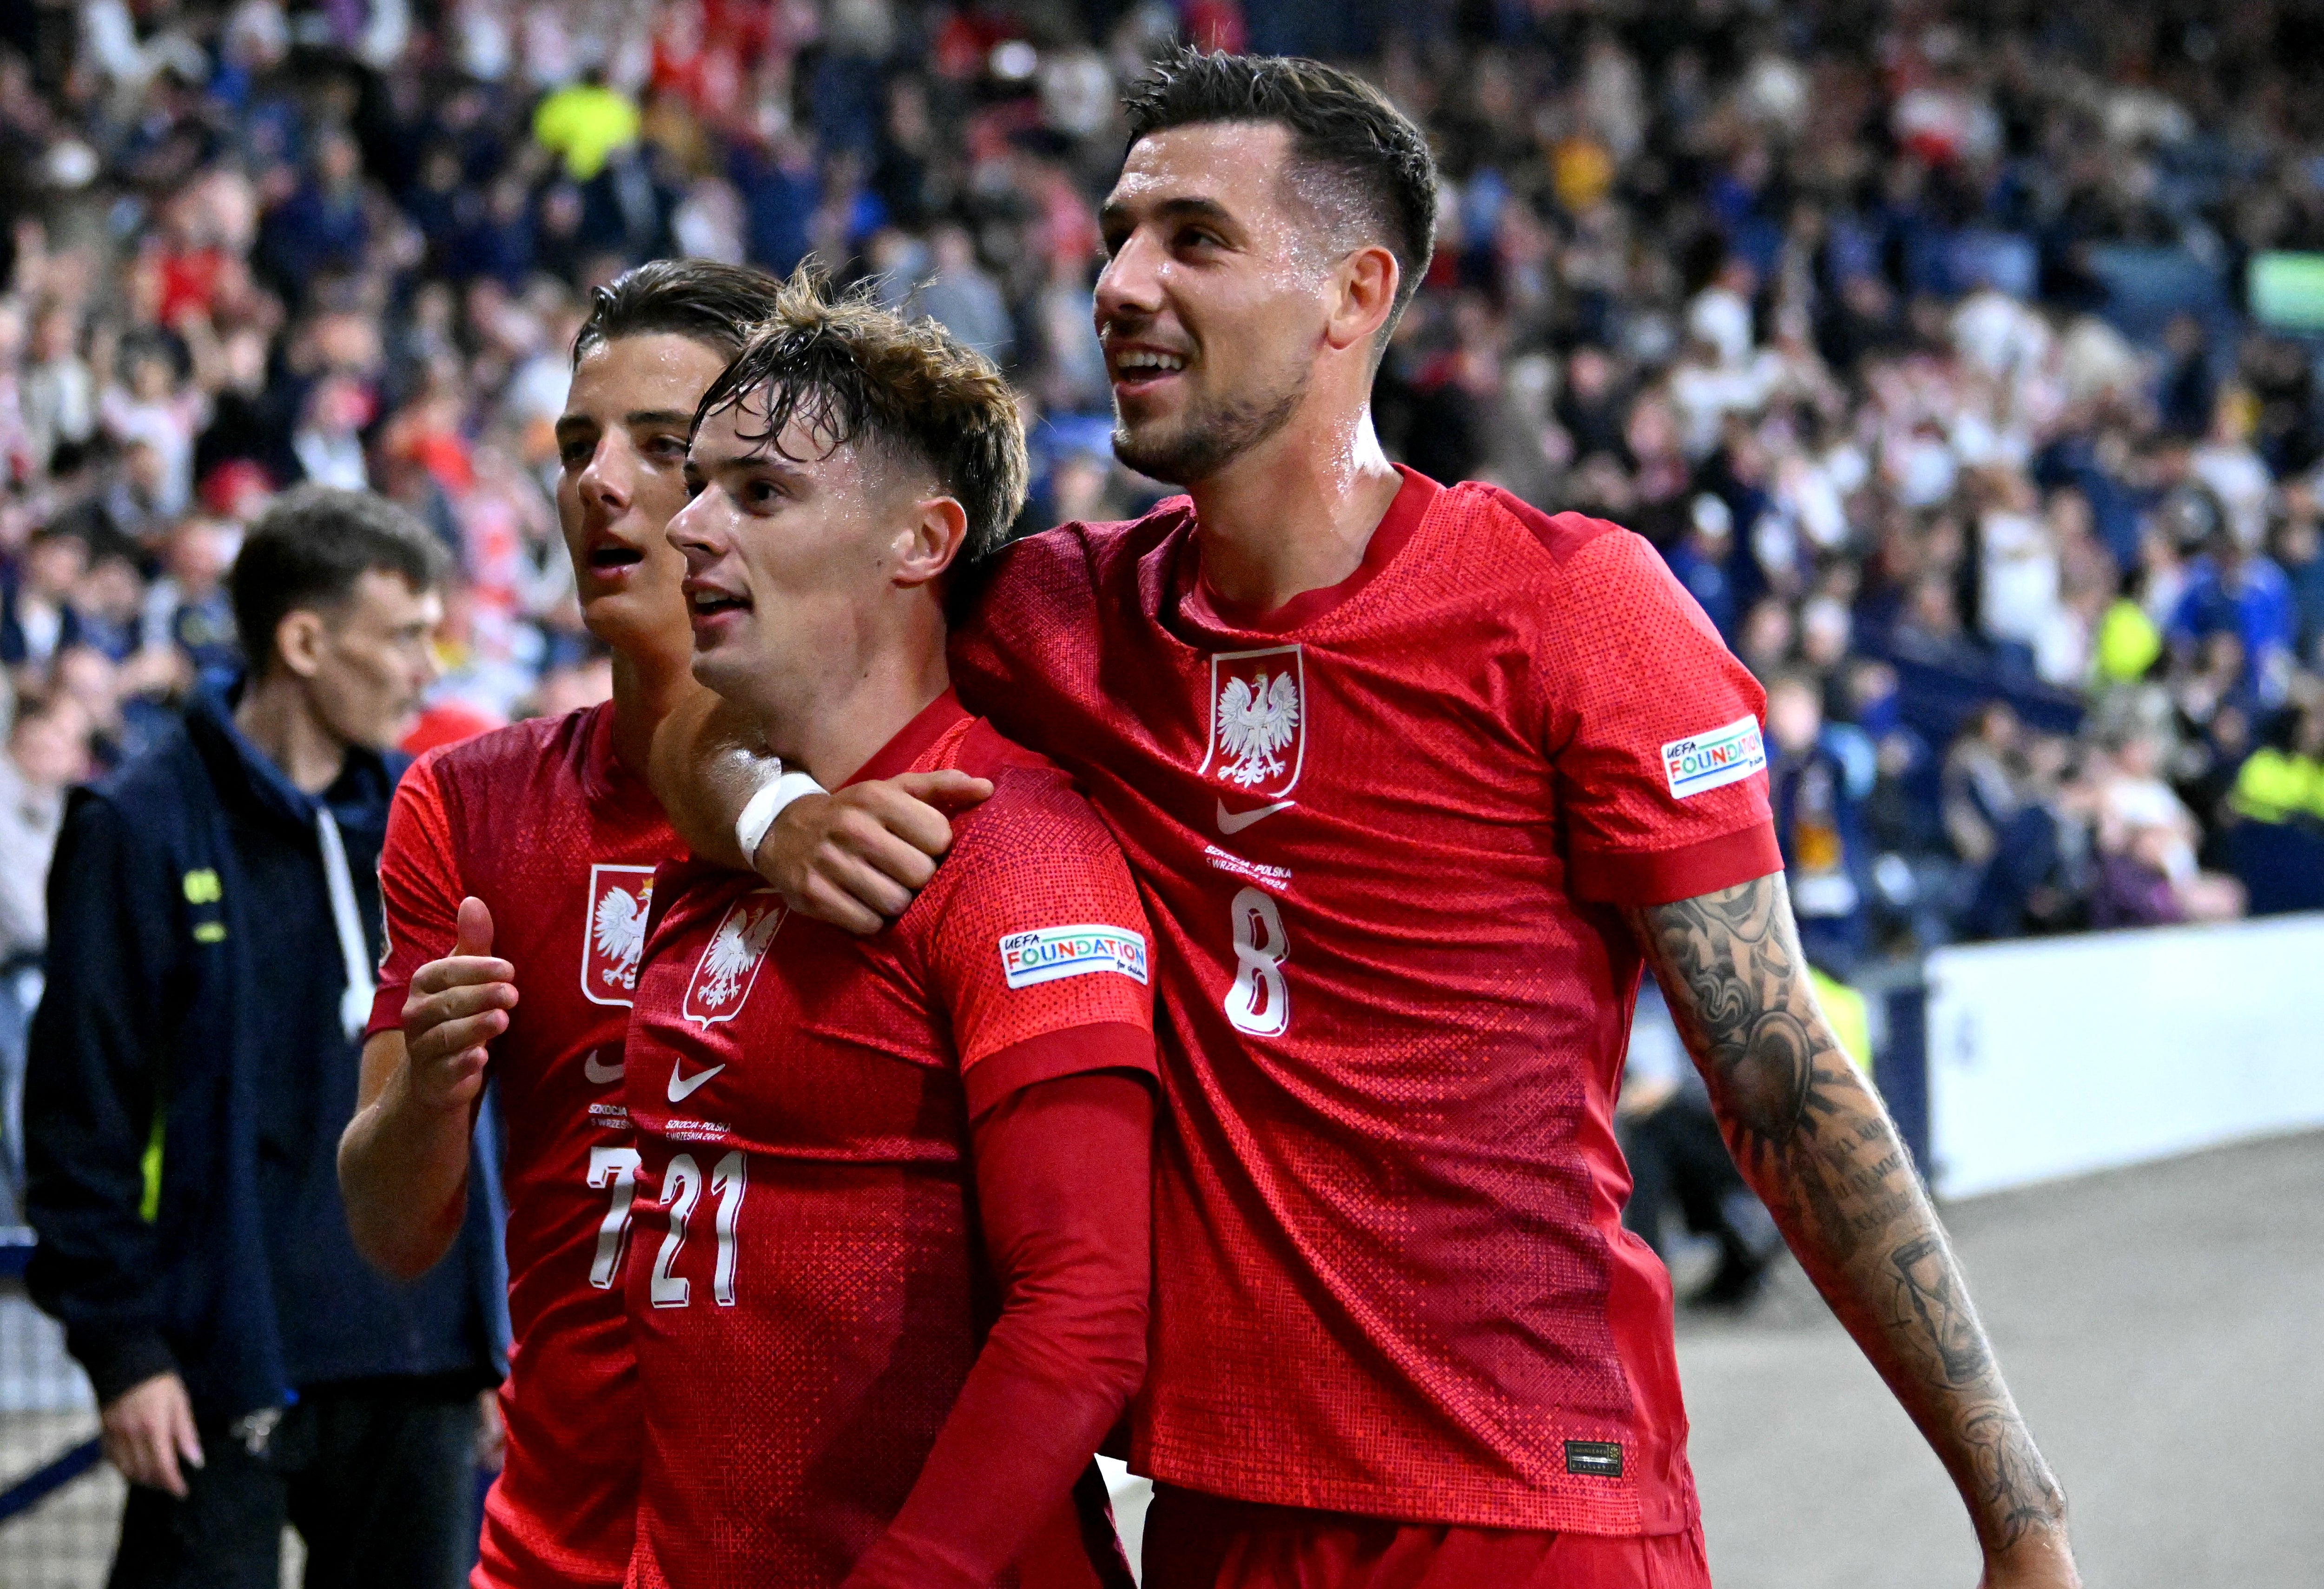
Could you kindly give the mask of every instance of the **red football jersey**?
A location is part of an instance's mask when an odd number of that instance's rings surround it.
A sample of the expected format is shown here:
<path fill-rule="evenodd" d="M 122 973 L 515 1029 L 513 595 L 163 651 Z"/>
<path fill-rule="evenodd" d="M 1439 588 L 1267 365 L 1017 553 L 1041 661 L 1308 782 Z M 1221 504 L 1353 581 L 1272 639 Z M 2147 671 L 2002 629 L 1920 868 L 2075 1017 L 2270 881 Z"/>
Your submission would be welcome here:
<path fill-rule="evenodd" d="M 642 1157 L 629 1297 L 646 1421 L 634 1582 L 641 1587 L 836 1584 L 900 1509 L 973 1363 L 994 1301 L 973 1211 L 971 1113 L 1031 1083 L 1089 1068 L 1153 1068 L 1146 922 L 1117 845 L 1061 771 L 1002 740 L 947 693 L 899 734 L 857 778 L 954 766 L 995 780 L 994 796 L 956 822 L 954 845 L 931 884 L 888 931 L 866 938 L 792 914 L 754 879 L 687 862 L 662 869 L 640 980 L 627 1094 Z"/>
<path fill-rule="evenodd" d="M 1201 582 L 1191 503 L 1173 498 L 1134 524 L 1067 525 L 1012 547 L 975 624 L 954 641 L 954 677 L 965 699 L 1076 775 L 1122 844 L 1156 927 L 1159 1056 L 1175 1127 L 1157 1148 L 1155 1337 L 1132 1444 L 1140 1472 L 1240 1500 L 1448 1523 L 1618 1534 L 1677 1532 L 1695 1518 L 1664 1270 L 1618 1222 L 1628 1179 L 1610 1124 L 1641 956 L 1615 907 L 1692 897 L 1778 870 L 1758 729 L 1763 694 L 1644 540 L 1599 521 L 1541 514 L 1494 487 L 1443 487 L 1410 472 L 1354 576 L 1263 615 L 1231 611 Z"/>
<path fill-rule="evenodd" d="M 491 1072 L 506 1128 L 507 1252 L 513 1348 L 501 1401 L 507 1426 L 506 1464 L 487 1497 L 477 1584 L 537 1587 L 621 1584 L 632 1548 L 637 1469 L 634 1368 L 619 1280 L 637 1156 L 622 1095 L 623 1048 L 655 866 L 683 850 L 650 791 L 612 754 L 613 708 L 609 703 L 555 719 L 531 720 L 425 754 L 407 771 L 394 800 L 380 873 L 390 941 L 370 1030 L 395 1030 L 411 975 L 454 947 L 458 901 L 473 893 L 493 912 L 495 955 L 513 964 L 521 997 L 507 1031 L 491 1046 Z"/>

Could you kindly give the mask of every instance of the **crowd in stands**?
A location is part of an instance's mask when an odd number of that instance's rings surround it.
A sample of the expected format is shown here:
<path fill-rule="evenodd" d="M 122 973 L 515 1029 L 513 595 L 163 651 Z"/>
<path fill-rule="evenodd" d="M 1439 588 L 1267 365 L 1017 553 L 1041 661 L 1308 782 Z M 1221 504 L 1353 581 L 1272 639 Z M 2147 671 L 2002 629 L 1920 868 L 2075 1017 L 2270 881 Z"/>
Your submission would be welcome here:
<path fill-rule="evenodd" d="M 807 256 L 939 319 L 1012 372 L 1033 422 L 1038 476 L 1026 526 L 1134 513 L 1161 494 L 1111 461 L 1105 374 L 1089 316 L 1100 198 L 1122 152 L 1118 90 L 1170 38 L 1357 60 L 1434 135 L 1445 178 L 1436 258 L 1381 367 L 1376 411 L 1391 454 L 1439 478 L 1487 478 L 1547 509 L 1600 513 L 1646 534 L 1769 690 L 1767 735 L 1781 836 L 1812 956 L 1831 971 L 1956 939 L 2188 920 L 2324 903 L 2324 422 L 2315 343 L 2258 315 L 2245 288 L 2257 260 L 2324 248 L 2324 23 L 2296 4 L 2066 0 L 2052 4 L 1379 1 L 734 0 L 86 0 L 10 9 L 0 72 L 0 659 L 12 704 L 0 778 L 0 1004 L 42 947 L 39 876 L 65 789 L 133 753 L 191 689 L 225 687 L 237 657 L 221 579 L 255 505 L 300 480 L 372 486 L 413 509 L 452 547 L 461 569 L 440 642 L 447 670 L 416 744 L 603 697 L 608 665 L 579 625 L 550 501 L 568 346 L 591 288 L 641 258 L 686 254 L 790 269 Z"/>

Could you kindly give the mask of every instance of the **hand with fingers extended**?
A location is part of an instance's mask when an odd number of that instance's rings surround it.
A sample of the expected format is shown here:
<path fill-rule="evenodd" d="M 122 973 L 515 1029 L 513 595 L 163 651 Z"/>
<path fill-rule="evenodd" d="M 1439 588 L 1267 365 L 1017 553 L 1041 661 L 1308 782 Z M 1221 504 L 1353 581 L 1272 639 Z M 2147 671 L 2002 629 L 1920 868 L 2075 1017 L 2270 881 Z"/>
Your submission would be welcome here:
<path fill-rule="evenodd" d="M 445 1111 L 472 1107 L 479 1095 L 487 1061 L 487 1043 L 506 1030 L 519 995 L 512 963 L 490 956 L 494 926 L 484 902 L 472 896 L 463 900 L 458 910 L 456 943 L 449 956 L 423 965 L 412 977 L 401 1018 L 407 1055 L 407 1086 L 415 1104 Z"/>
<path fill-rule="evenodd" d="M 936 864 L 953 842 L 949 817 L 988 799 L 994 788 L 991 781 L 954 770 L 940 770 L 849 785 L 830 795 L 808 795 L 788 805 L 762 839 L 752 864 L 793 909 L 857 934 L 872 934 L 904 911 L 934 875 Z"/>
<path fill-rule="evenodd" d="M 105 1456 L 130 1483 L 161 1490 L 182 1501 L 189 1492 L 180 1464 L 199 1470 L 205 1462 L 187 1390 L 178 1373 L 166 1372 L 143 1381 L 104 1404 L 100 1410 L 102 1449 Z"/>

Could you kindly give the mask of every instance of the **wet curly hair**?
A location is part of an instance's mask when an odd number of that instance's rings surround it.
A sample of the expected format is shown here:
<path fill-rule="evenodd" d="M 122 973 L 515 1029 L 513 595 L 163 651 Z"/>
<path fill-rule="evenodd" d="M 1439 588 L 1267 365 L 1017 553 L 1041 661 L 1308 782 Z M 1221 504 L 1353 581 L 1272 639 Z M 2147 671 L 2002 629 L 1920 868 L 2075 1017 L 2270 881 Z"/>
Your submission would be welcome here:
<path fill-rule="evenodd" d="M 705 393 L 696 411 L 695 428 L 726 408 L 743 410 L 753 428 L 740 432 L 742 441 L 787 451 L 781 439 L 796 420 L 820 457 L 846 446 L 869 447 L 904 465 L 925 467 L 964 511 L 967 533 L 955 568 L 979 564 L 1005 543 L 1026 498 L 1028 473 L 1023 420 L 1015 393 L 993 362 L 960 342 L 932 319 L 909 320 L 878 303 L 866 286 L 840 293 L 811 262 L 784 282 L 742 348 Z"/>

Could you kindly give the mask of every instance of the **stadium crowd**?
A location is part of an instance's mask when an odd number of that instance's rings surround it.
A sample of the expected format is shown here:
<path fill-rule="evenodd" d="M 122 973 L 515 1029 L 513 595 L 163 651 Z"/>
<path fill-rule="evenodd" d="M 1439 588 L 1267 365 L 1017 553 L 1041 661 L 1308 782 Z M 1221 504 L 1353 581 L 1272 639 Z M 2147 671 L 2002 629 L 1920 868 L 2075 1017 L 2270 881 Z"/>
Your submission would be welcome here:
<path fill-rule="evenodd" d="M 1118 88 L 1169 38 L 1359 60 L 1435 135 L 1446 180 L 1435 262 L 1380 371 L 1377 409 L 1391 452 L 1436 478 L 1490 477 L 1541 506 L 1601 513 L 1646 534 L 1767 688 L 1778 823 L 1812 955 L 1831 970 L 1959 938 L 2229 917 L 2324 895 L 2324 428 L 2311 344 L 2263 325 L 2244 300 L 2250 261 L 2324 246 L 2324 113 L 2301 88 L 2324 29 L 2292 5 L 1602 5 L 911 4 L 905 0 L 376 0 L 311 5 L 90 1 L 17 8 L 0 60 L 0 658 L 11 702 L 0 822 L 0 1007 L 16 1000 L 42 946 L 41 880 L 66 788 L 136 751 L 189 692 L 231 678 L 237 653 L 221 579 L 257 506 L 298 481 L 373 486 L 415 511 L 455 555 L 438 686 L 414 746 L 604 697 L 609 666 L 581 629 L 549 497 L 570 342 L 591 289 L 637 260 L 677 254 L 867 276 L 1004 364 L 1037 419 L 1038 478 L 1027 525 L 1130 513 L 1159 493 L 1111 459 L 1106 377 L 1089 317 L 1099 196 L 1120 157 Z"/>

